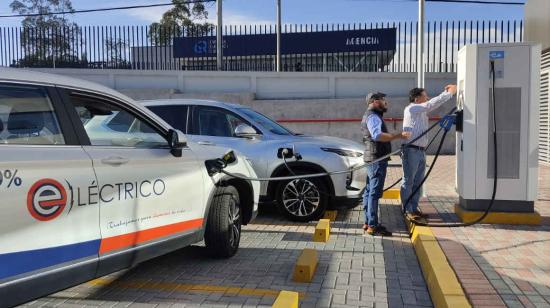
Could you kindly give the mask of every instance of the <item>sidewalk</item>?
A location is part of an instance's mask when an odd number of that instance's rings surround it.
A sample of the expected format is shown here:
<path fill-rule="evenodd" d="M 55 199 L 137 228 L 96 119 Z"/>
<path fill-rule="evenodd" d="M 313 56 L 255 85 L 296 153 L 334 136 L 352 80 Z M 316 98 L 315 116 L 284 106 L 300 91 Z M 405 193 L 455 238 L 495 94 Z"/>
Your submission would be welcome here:
<path fill-rule="evenodd" d="M 478 225 L 460 228 L 431 228 L 437 238 L 472 305 L 476 307 L 550 307 L 550 166 L 541 166 L 539 170 L 539 200 L 535 205 L 536 209 L 543 217 L 542 226 L 486 225 Z M 429 213 L 431 221 L 457 221 L 453 208 L 459 197 L 454 190 L 455 180 L 455 156 L 441 156 L 438 161 L 426 186 L 427 198 L 421 205 L 424 212 Z"/>

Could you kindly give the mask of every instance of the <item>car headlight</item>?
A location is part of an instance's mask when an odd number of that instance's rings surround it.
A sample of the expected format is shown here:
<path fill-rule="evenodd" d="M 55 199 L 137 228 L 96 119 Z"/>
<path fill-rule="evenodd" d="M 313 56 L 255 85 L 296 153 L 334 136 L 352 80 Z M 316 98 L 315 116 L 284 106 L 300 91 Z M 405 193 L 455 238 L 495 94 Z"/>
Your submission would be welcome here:
<path fill-rule="evenodd" d="M 354 157 L 360 157 L 364 155 L 362 154 L 364 153 L 351 150 L 340 149 L 336 148 L 328 148 L 322 147 L 324 148 L 320 148 L 324 151 L 333 153 L 337 154 L 341 156 Z"/>

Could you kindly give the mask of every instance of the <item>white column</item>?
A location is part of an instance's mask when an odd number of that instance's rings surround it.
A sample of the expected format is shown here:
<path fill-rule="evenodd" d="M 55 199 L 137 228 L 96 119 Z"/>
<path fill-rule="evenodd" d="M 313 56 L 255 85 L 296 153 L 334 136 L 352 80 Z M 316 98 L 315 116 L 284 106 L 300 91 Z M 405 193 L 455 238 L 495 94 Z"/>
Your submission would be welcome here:
<path fill-rule="evenodd" d="M 424 61 L 424 31 L 425 9 L 425 0 L 419 0 L 418 3 L 419 4 L 418 9 L 418 25 L 417 48 L 417 87 L 422 88 L 426 87 L 425 86 Z"/>
<path fill-rule="evenodd" d="M 277 16 L 276 35 L 277 39 L 276 56 L 276 66 L 277 72 L 280 72 L 282 67 L 281 58 L 281 0 L 277 0 Z"/>
<path fill-rule="evenodd" d="M 222 0 L 217 0 L 217 20 L 216 41 L 216 46 L 217 66 L 217 70 L 219 71 L 223 70 L 223 38 L 222 33 L 223 29 L 222 8 Z"/>

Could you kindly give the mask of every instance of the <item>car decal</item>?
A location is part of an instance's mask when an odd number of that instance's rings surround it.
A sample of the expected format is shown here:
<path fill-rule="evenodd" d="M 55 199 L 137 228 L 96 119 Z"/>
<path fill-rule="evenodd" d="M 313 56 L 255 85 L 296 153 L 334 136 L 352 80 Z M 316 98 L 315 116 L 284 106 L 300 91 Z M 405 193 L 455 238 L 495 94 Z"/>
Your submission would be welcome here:
<path fill-rule="evenodd" d="M 9 253 L 4 254 L 0 254 L 0 279 L 25 273 L 67 262 L 87 257 L 97 256 L 101 241 L 99 239 L 90 241 L 54 247 L 32 250 Z"/>
<path fill-rule="evenodd" d="M 204 219 L 201 218 L 157 227 L 153 228 L 106 238 L 60 246 L 2 254 L 0 254 L 0 280 L 5 278 L 22 274 L 46 268 L 68 262 L 88 257 L 95 257 L 119 250 L 137 246 L 146 242 L 158 239 L 186 231 L 197 229 L 202 227 Z"/>
<path fill-rule="evenodd" d="M 120 235 L 106 238 L 102 240 L 99 250 L 99 254 L 103 254 L 122 249 L 135 246 L 142 243 L 178 233 L 202 227 L 203 219 L 201 218 L 162 226 L 135 232 Z"/>

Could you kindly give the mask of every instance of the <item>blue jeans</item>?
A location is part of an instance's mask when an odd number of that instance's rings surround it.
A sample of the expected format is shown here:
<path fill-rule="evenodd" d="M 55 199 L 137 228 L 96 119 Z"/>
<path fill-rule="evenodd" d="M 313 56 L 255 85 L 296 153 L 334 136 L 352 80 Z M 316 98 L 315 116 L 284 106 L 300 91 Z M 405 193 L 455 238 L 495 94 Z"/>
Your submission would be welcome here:
<path fill-rule="evenodd" d="M 402 160 L 403 172 L 404 174 L 400 192 L 402 203 L 404 204 L 412 193 L 414 191 L 418 188 L 424 176 L 426 161 L 425 151 L 416 148 L 406 147 L 405 148 L 402 154 Z M 421 188 L 411 199 L 406 206 L 405 211 L 410 213 L 411 212 L 417 211 L 419 200 L 422 194 Z"/>
<path fill-rule="evenodd" d="M 382 196 L 388 163 L 387 161 L 381 161 L 367 166 L 367 184 L 363 194 L 363 206 L 365 213 L 365 223 L 372 228 L 378 226 L 378 209 L 379 199 Z"/>

